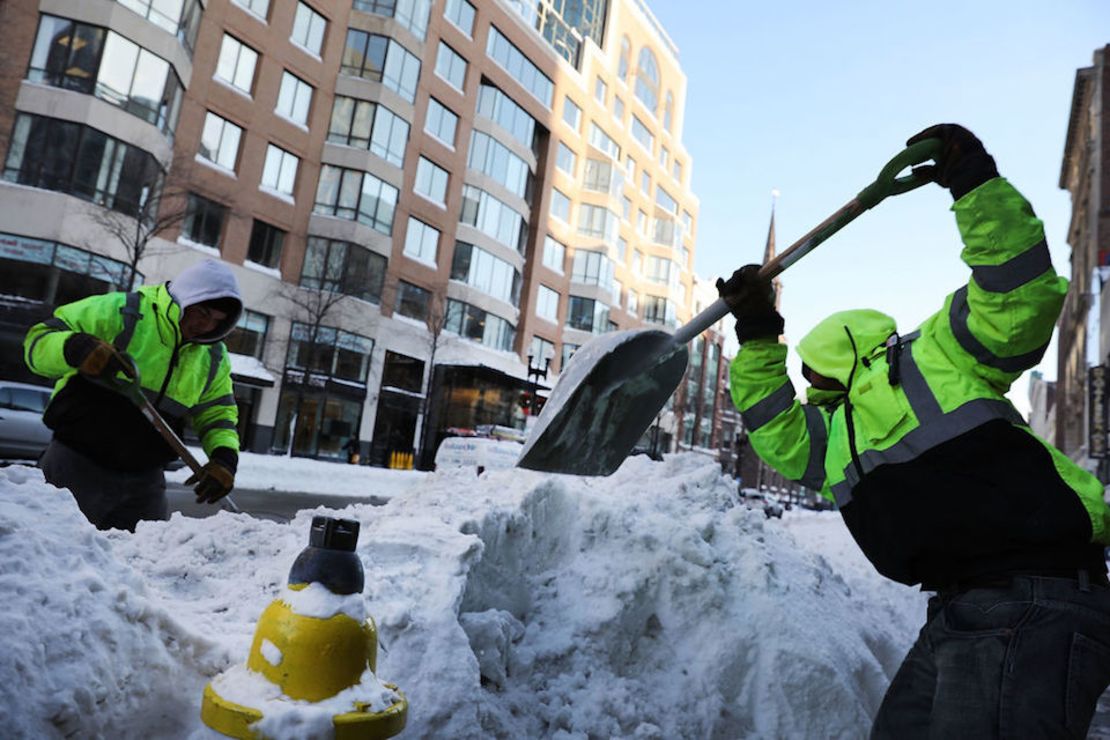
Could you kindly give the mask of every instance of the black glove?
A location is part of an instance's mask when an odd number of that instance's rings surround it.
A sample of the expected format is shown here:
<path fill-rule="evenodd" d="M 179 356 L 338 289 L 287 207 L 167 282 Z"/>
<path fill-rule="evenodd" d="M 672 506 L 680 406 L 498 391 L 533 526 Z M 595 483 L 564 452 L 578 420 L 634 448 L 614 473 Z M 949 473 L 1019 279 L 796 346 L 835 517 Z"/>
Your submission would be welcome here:
<path fill-rule="evenodd" d="M 718 279 L 715 285 L 721 297 L 728 305 L 732 314 L 736 317 L 736 334 L 741 343 L 752 339 L 765 338 L 776 338 L 783 332 L 784 320 L 775 307 L 775 292 L 770 280 L 759 277 L 760 265 L 750 264 L 736 270 L 728 280 Z"/>
<path fill-rule="evenodd" d="M 63 356 L 67 364 L 77 369 L 81 374 L 94 379 L 112 379 L 117 373 L 127 369 L 111 345 L 90 334 L 78 332 L 71 335 L 63 345 Z"/>
<path fill-rule="evenodd" d="M 226 496 L 233 488 L 238 459 L 238 455 L 235 451 L 225 447 L 220 447 L 213 450 L 208 462 L 204 466 L 185 481 L 185 485 L 195 485 L 196 503 L 214 503 Z"/>
<path fill-rule="evenodd" d="M 950 190 L 955 201 L 985 182 L 999 176 L 994 159 L 988 154 L 979 139 L 967 129 L 957 124 L 938 124 L 925 129 L 907 140 L 907 146 L 926 139 L 935 138 L 942 141 L 942 150 L 935 159 L 936 165 L 927 165 L 914 168 L 913 173 L 920 178 L 933 181 Z"/>

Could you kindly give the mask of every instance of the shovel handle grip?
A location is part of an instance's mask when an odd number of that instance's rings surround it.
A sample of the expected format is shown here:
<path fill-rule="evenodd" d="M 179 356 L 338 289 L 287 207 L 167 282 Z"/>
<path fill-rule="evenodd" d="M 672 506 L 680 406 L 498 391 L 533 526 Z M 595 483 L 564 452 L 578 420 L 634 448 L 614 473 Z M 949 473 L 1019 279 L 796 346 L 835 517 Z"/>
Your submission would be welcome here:
<path fill-rule="evenodd" d="M 927 139 L 909 146 L 889 161 L 881 170 L 876 180 L 865 188 L 854 198 L 773 259 L 760 268 L 759 276 L 770 281 L 860 215 L 891 195 L 898 195 L 917 188 L 930 181 L 912 172 L 907 176 L 897 177 L 905 169 L 937 158 L 943 143 L 938 139 Z M 731 312 L 728 305 L 723 299 L 719 299 L 674 333 L 675 343 L 686 344 Z"/>

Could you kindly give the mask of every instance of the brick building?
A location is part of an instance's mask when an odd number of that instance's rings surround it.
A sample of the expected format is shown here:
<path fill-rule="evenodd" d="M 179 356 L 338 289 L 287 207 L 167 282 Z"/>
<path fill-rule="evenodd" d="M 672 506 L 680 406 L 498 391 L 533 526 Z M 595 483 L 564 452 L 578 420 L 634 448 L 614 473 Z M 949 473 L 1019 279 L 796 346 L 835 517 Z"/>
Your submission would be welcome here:
<path fill-rule="evenodd" d="M 573 352 L 595 334 L 653 323 L 673 327 L 691 316 L 697 201 L 690 188 L 691 159 L 681 140 L 686 84 L 675 45 L 642 0 L 520 3 L 507 0 L 40 0 L 0 4 L 0 153 L 5 163 L 0 187 L 0 377 L 24 376 L 17 345 L 26 326 L 59 304 L 88 294 L 165 280 L 199 259 L 217 256 L 236 270 L 248 309 L 229 341 L 245 449 L 332 458 L 355 436 L 369 461 L 382 465 L 393 450 L 431 451 L 447 430 L 522 426 Z M 681 434 L 673 414 L 659 430 L 671 439 Z M 719 422 L 696 416 L 699 433 Z"/>

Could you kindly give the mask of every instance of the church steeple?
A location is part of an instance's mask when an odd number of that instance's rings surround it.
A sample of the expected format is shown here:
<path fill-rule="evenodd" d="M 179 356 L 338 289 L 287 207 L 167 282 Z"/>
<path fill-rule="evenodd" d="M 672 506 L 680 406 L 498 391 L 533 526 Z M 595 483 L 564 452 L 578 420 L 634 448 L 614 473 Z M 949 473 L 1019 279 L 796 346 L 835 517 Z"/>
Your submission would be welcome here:
<path fill-rule="evenodd" d="M 775 233 L 775 205 L 780 192 L 776 188 L 771 191 L 772 199 L 772 207 L 769 228 L 763 258 L 763 264 L 766 264 L 776 257 Z M 782 285 L 777 275 L 772 282 L 775 293 L 775 307 L 777 311 L 780 307 Z"/>

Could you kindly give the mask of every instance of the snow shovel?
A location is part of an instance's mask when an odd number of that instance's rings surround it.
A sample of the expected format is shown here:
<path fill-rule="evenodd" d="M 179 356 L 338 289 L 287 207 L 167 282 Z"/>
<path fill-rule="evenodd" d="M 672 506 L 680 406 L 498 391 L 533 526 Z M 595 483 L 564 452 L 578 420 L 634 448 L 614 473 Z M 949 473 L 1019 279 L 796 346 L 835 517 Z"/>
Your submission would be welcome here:
<path fill-rule="evenodd" d="M 112 351 L 124 368 L 123 373 L 130 379 L 124 382 L 114 378 L 109 381 L 112 388 L 133 402 L 169 445 L 179 456 L 195 475 L 201 472 L 202 465 L 144 394 L 141 387 L 139 371 L 130 355 L 120 352 L 113 347 Z M 221 504 L 234 513 L 241 513 L 241 509 L 236 505 L 229 494 L 221 498 Z"/>
<path fill-rule="evenodd" d="M 617 469 L 659 413 L 684 376 L 688 362 L 686 344 L 731 312 L 723 299 L 719 299 L 672 334 L 659 329 L 640 329 L 615 332 L 593 339 L 574 354 L 540 414 L 516 465 L 540 471 L 581 475 L 609 475 Z M 759 270 L 760 277 L 773 279 L 857 217 L 891 195 L 903 194 L 929 181 L 912 173 L 898 178 L 903 170 L 936 158 L 942 142 L 932 138 L 910 146 L 884 165 L 876 180 L 861 191 L 857 196 Z"/>

